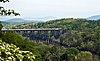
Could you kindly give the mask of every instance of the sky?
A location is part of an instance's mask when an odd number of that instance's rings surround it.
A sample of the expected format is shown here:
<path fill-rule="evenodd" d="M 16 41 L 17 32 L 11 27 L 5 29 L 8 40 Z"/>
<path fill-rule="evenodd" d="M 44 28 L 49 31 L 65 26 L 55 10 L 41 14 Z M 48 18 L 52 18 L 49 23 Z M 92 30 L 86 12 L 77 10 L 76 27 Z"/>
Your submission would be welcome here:
<path fill-rule="evenodd" d="M 57 18 L 62 17 L 79 17 L 83 18 L 88 17 L 94 15 L 99 15 L 100 13 L 100 0 L 10 0 L 10 2 L 8 3 L 3 4 L 4 7 L 5 5 L 6 9 L 14 9 L 15 11 L 20 13 L 21 15 L 21 17 L 44 17 L 48 16 L 59 17 Z"/>

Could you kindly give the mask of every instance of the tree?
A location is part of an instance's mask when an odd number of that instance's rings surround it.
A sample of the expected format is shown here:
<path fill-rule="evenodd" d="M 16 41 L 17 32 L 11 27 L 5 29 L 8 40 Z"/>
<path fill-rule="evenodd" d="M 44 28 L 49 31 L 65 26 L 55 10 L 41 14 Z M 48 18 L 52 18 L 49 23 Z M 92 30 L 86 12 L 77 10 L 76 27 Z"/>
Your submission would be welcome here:
<path fill-rule="evenodd" d="M 4 8 L 4 7 L 0 5 L 0 15 L 3 16 L 8 16 L 14 14 L 12 15 L 16 16 L 21 14 L 15 12 L 14 10 L 8 9 L 8 10 Z M 5 3 L 5 2 L 9 2 L 9 0 L 0 0 L 0 2 Z M 1 30 L 3 26 L 2 25 L 0 21 L 0 30 Z"/>
<path fill-rule="evenodd" d="M 7 33 L 3 34 L 2 38 L 2 42 L 3 41 L 7 43 L 11 44 L 11 43 L 16 45 L 19 46 L 24 44 L 24 38 L 18 34 L 14 31 L 8 31 Z"/>
<path fill-rule="evenodd" d="M 12 44 L 11 45 L 1 41 L 0 39 L 0 61 L 34 61 L 35 60 L 35 56 L 37 55 L 35 55 L 31 52 L 27 51 L 23 51 L 19 50 L 19 48 Z"/>
<path fill-rule="evenodd" d="M 6 10 L 4 7 L 0 6 L 0 15 L 4 15 L 7 16 L 8 14 L 8 16 L 12 14 L 13 14 L 16 16 L 21 14 L 15 12 L 15 11 L 10 9 Z M 4 2 L 9 2 L 9 0 L 0 0 L 0 2 L 6 3 Z"/>
<path fill-rule="evenodd" d="M 3 27 L 0 21 L 0 30 L 1 32 L 2 27 Z M 2 37 L 2 33 L 0 32 L 0 39 Z"/>
<path fill-rule="evenodd" d="M 77 61 L 92 61 L 93 60 L 92 57 L 92 53 L 87 51 L 82 51 L 78 54 L 78 58 Z"/>
<path fill-rule="evenodd" d="M 79 52 L 80 51 L 75 48 L 68 48 L 65 53 L 61 56 L 61 61 L 65 60 L 68 61 L 75 61 Z"/>

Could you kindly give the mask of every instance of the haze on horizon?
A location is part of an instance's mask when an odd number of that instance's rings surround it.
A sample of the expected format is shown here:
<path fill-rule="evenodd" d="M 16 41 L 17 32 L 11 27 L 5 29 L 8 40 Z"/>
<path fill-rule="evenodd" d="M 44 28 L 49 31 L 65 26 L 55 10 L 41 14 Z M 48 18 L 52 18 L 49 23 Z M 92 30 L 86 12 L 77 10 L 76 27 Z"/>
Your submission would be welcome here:
<path fill-rule="evenodd" d="M 8 3 L 3 4 L 3 6 L 5 6 L 8 10 L 9 8 L 13 9 L 21 14 L 21 17 L 41 17 L 50 16 L 59 17 L 57 18 L 62 17 L 84 17 L 82 18 L 87 17 L 93 15 L 99 15 L 100 13 L 100 6 L 99 8 L 100 4 L 100 0 L 12 0 Z"/>

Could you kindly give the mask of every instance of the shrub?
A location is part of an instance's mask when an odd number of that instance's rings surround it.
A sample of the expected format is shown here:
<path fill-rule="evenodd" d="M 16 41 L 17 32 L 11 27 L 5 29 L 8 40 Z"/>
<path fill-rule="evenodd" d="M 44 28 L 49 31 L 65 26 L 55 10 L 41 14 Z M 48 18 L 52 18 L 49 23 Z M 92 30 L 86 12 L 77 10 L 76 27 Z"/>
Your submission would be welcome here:
<path fill-rule="evenodd" d="M 34 61 L 35 59 L 35 55 L 31 52 L 27 51 L 23 51 L 19 50 L 20 49 L 13 44 L 11 44 L 11 45 L 1 41 L 0 39 L 0 61 Z"/>

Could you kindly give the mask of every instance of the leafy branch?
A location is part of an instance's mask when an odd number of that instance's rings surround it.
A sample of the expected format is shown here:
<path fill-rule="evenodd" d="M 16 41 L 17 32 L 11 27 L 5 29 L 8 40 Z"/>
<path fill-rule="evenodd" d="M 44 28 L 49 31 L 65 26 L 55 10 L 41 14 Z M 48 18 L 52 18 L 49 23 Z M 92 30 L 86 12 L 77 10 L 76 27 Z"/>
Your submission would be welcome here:
<path fill-rule="evenodd" d="M 21 14 L 15 12 L 15 11 L 10 9 L 6 10 L 4 7 L 0 6 L 0 15 L 3 16 L 8 16 L 14 14 L 12 15 L 16 16 Z M 4 2 L 9 2 L 9 0 L 0 0 L 0 2 L 6 3 Z"/>

